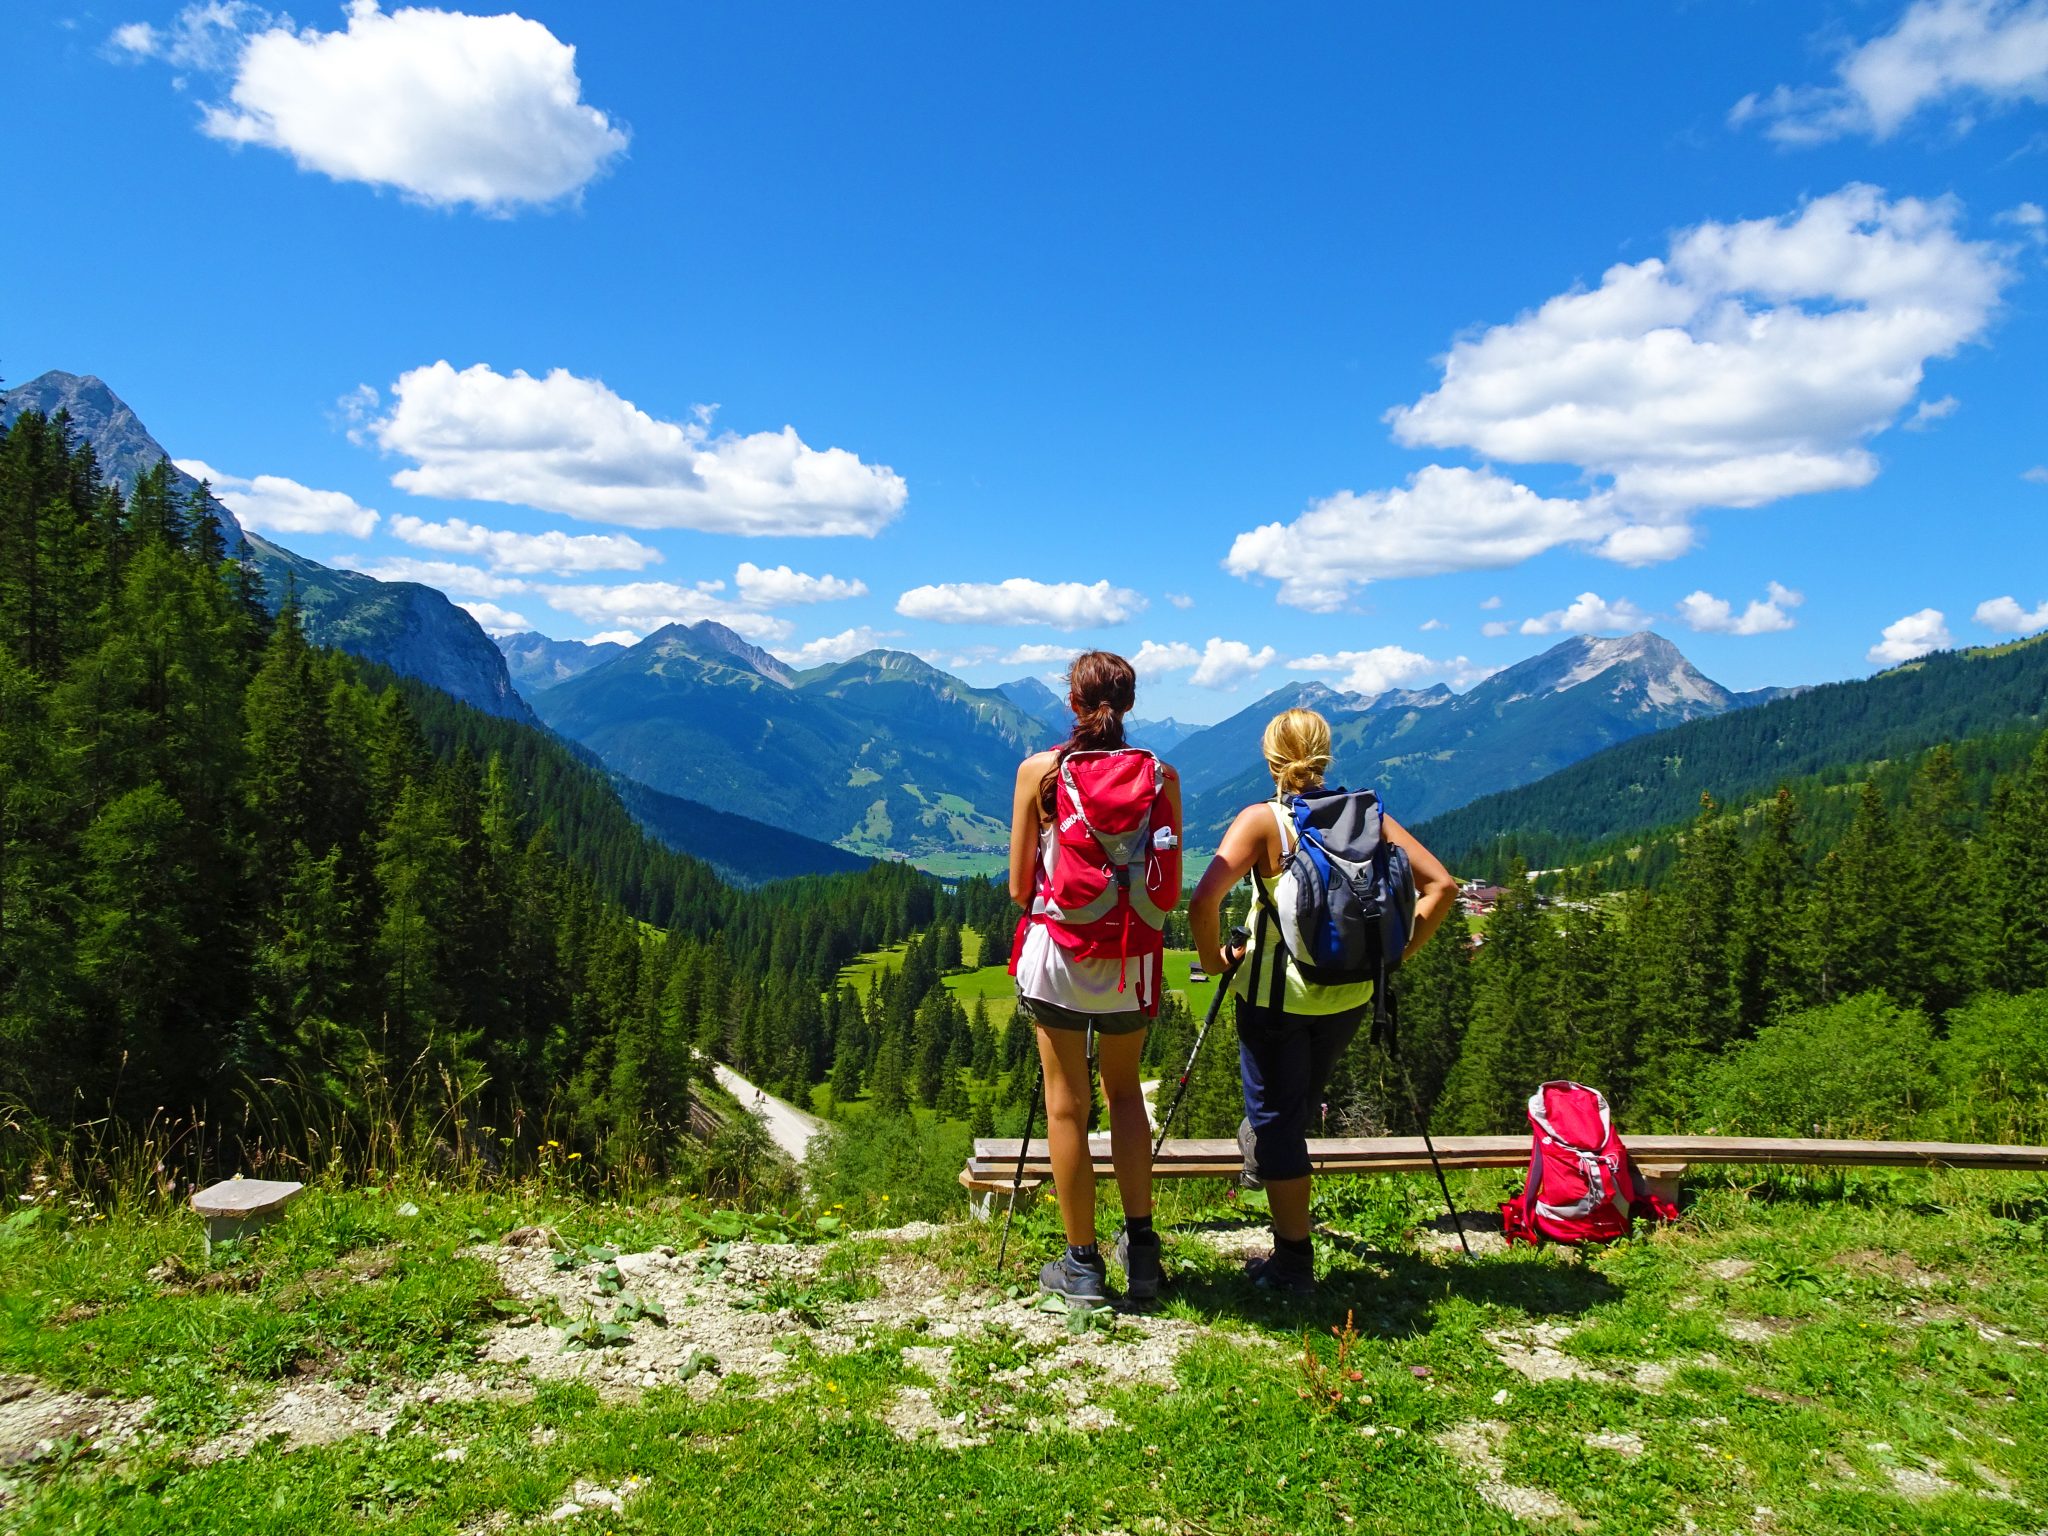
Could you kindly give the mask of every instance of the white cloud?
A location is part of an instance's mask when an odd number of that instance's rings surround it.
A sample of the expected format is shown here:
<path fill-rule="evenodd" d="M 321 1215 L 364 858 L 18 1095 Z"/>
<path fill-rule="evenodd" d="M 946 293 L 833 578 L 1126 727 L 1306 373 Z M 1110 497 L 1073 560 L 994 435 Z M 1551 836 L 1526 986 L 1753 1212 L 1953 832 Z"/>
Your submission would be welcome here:
<path fill-rule="evenodd" d="M 610 570 L 636 570 L 662 559 L 660 552 L 626 535 L 569 535 L 555 529 L 532 534 L 490 529 L 455 517 L 439 523 L 400 513 L 390 520 L 390 532 L 404 542 L 443 553 L 483 559 L 491 570 L 518 574 L 577 573 Z"/>
<path fill-rule="evenodd" d="M 1431 632 L 1445 630 L 1449 626 L 1441 619 L 1432 617 L 1421 624 L 1418 629 L 1423 632 Z"/>
<path fill-rule="evenodd" d="M 1558 633 L 1584 634 L 1618 632 L 1634 632 L 1654 624 L 1655 619 L 1624 598 L 1610 603 L 1593 592 L 1584 592 L 1565 608 L 1523 620 L 1518 627 L 1520 634 L 1534 636 Z"/>
<path fill-rule="evenodd" d="M 2005 248 L 1959 236 L 1960 206 L 1951 199 L 1887 199 L 1879 188 L 1853 184 L 1782 217 L 1700 225 L 1675 235 L 1668 256 L 1610 267 L 1596 288 L 1562 294 L 1514 320 L 1452 344 L 1438 389 L 1387 414 L 1397 440 L 1414 447 L 1465 448 L 1497 462 L 1575 464 L 1595 485 L 1582 500 L 1546 501 L 1490 471 L 1463 471 L 1462 496 L 1432 510 L 1447 553 L 1424 570 L 1511 563 L 1555 544 L 1597 542 L 1596 552 L 1629 565 L 1676 557 L 1692 543 L 1689 517 L 1704 506 L 1754 507 L 1796 494 L 1860 487 L 1878 473 L 1867 442 L 1913 406 L 1929 359 L 1948 356 L 1984 332 L 2013 273 Z M 1400 530 L 1381 527 L 1384 498 L 1401 492 L 1331 499 L 1331 531 L 1356 525 L 1355 542 L 1404 549 Z M 1341 579 L 1411 573 L 1397 557 L 1360 566 L 1340 559 L 1330 579 L 1296 576 L 1294 591 L 1328 607 L 1341 599 Z M 1282 533 L 1278 525 L 1240 538 L 1231 568 L 1283 565 L 1247 557 Z M 1326 554 L 1342 554 L 1343 541 L 1330 537 Z M 1506 523 L 1498 536 L 1486 513 Z M 1456 552 L 1476 532 L 1469 555 Z"/>
<path fill-rule="evenodd" d="M 631 647 L 645 637 L 632 630 L 615 630 L 596 633 L 589 636 L 586 643 L 593 645 L 609 643 Z"/>
<path fill-rule="evenodd" d="M 1484 638 L 1499 638 L 1512 633 L 1513 626 L 1508 621 L 1486 621 L 1482 626 L 1481 633 Z"/>
<path fill-rule="evenodd" d="M 535 590 L 532 583 L 518 577 L 497 574 L 456 562 L 422 560 L 410 557 L 369 558 L 351 553 L 336 557 L 333 563 L 383 581 L 410 582 L 432 586 L 457 599 L 494 599 Z"/>
<path fill-rule="evenodd" d="M 1141 677 L 1192 668 L 1202 661 L 1202 653 L 1192 646 L 1183 642 L 1162 643 L 1149 640 L 1143 642 L 1131 659 L 1134 668 Z"/>
<path fill-rule="evenodd" d="M 1854 133 L 1887 140 L 1924 108 L 1944 102 L 2008 105 L 2023 102 L 2048 103 L 2048 0 L 1914 0 L 1891 31 L 1852 47 L 1837 66 L 1834 85 L 1779 87 L 1767 94 L 1746 96 L 1730 111 L 1731 124 L 1761 122 L 1767 135 L 1785 144 L 1816 144 Z"/>
<path fill-rule="evenodd" d="M 2021 479 L 2031 483 L 2048 485 L 2048 465 L 2036 465 L 2022 472 Z"/>
<path fill-rule="evenodd" d="M 1195 599 L 1190 595 L 1182 593 L 1170 592 L 1165 594 L 1167 601 L 1175 608 L 1184 611 L 1193 608 Z"/>
<path fill-rule="evenodd" d="M 784 604 L 809 604 L 855 598 L 866 595 L 868 588 L 861 580 L 847 580 L 831 575 L 815 576 L 796 571 L 787 565 L 764 569 L 743 561 L 737 569 L 736 584 L 741 600 L 755 606 L 768 607 Z"/>
<path fill-rule="evenodd" d="M 1911 660 L 1933 651 L 1951 648 L 1954 643 L 1941 611 L 1927 607 L 1885 626 L 1879 643 L 1870 648 L 1866 658 L 1875 663 L 1895 664 Z"/>
<path fill-rule="evenodd" d="M 2022 608 L 2012 596 L 2008 595 L 1981 602 L 1974 612 L 1975 623 L 2000 633 L 2028 636 L 2048 628 L 2048 600 L 2030 612 Z"/>
<path fill-rule="evenodd" d="M 800 670 L 828 663 L 842 662 L 875 649 L 886 648 L 886 642 L 899 636 L 899 632 L 875 630 L 865 625 L 849 628 L 835 635 L 814 639 L 794 648 L 776 649 L 775 654 L 793 668 Z"/>
<path fill-rule="evenodd" d="M 369 536 L 379 520 L 379 512 L 362 506 L 344 493 L 311 488 L 284 476 L 262 475 L 247 479 L 224 473 L 197 459 L 174 460 L 179 469 L 199 480 L 208 481 L 216 497 L 234 513 L 243 526 L 256 531 L 289 534 L 333 534 L 361 538 Z"/>
<path fill-rule="evenodd" d="M 1341 609 L 1354 587 L 1374 580 L 1514 565 L 1563 543 L 1595 543 L 1614 529 L 1614 517 L 1586 501 L 1546 498 L 1493 471 L 1430 465 L 1414 474 L 1405 487 L 1361 494 L 1346 490 L 1317 502 L 1291 523 L 1272 523 L 1238 535 L 1224 563 L 1227 570 L 1242 577 L 1263 576 L 1281 581 L 1280 602 L 1317 611 Z"/>
<path fill-rule="evenodd" d="M 1146 599 L 1132 590 L 1112 587 L 1106 579 L 1087 586 L 1079 582 L 1045 583 L 1025 578 L 1011 578 L 998 583 L 948 583 L 916 587 L 901 594 L 895 611 L 906 617 L 946 623 L 980 623 L 1002 625 L 1042 625 L 1067 630 L 1120 623 L 1146 608 Z"/>
<path fill-rule="evenodd" d="M 2025 239 L 2036 245 L 2048 244 L 2048 209 L 2034 202 L 2023 202 L 1996 215 L 1996 222 L 2017 228 Z"/>
<path fill-rule="evenodd" d="M 1188 679 L 1193 686 L 1224 691 L 1231 691 L 1277 661 L 1277 651 L 1269 644 L 1255 651 L 1245 642 L 1212 637 L 1207 641 L 1202 657 Z"/>
<path fill-rule="evenodd" d="M 262 146 L 288 154 L 302 170 L 393 190 L 431 206 L 470 206 L 494 215 L 573 198 L 626 150 L 628 132 L 582 98 L 573 49 L 537 21 L 514 14 L 479 16 L 416 6 L 385 13 L 373 0 L 350 0 L 345 31 L 302 30 L 247 3 L 188 5 L 167 30 L 136 22 L 117 28 L 109 42 L 116 55 L 231 76 L 226 99 L 203 109 L 201 131 L 224 142 Z"/>
<path fill-rule="evenodd" d="M 487 632 L 494 634 L 507 634 L 525 632 L 533 629 L 531 622 L 522 614 L 504 609 L 490 602 L 473 600 L 461 602 L 457 605 L 469 612 Z"/>
<path fill-rule="evenodd" d="M 1694 631 L 1746 636 L 1790 630 L 1795 622 L 1787 611 L 1804 603 L 1803 595 L 1773 580 L 1767 586 L 1767 598 L 1751 601 L 1740 615 L 1735 614 L 1731 602 L 1699 590 L 1680 600 L 1677 606 L 1678 617 Z"/>
<path fill-rule="evenodd" d="M 1365 650 L 1318 654 L 1290 660 L 1286 665 L 1291 669 L 1339 676 L 1341 686 L 1353 692 L 1376 695 L 1390 689 L 1463 676 L 1470 672 L 1469 658 L 1461 656 L 1449 660 L 1435 659 L 1400 646 L 1388 645 Z"/>
<path fill-rule="evenodd" d="M 1032 643 L 1014 647 L 1000 658 L 1002 664 L 1010 666 L 1028 666 L 1057 665 L 1063 667 L 1080 653 L 1077 647 L 1051 643 Z"/>
<path fill-rule="evenodd" d="M 272 17 L 260 7 L 241 0 L 215 0 L 185 6 L 165 28 L 142 21 L 117 26 L 108 40 L 113 56 L 133 62 L 154 59 L 178 68 L 214 73 L 231 68 L 250 30 L 271 24 Z"/>
<path fill-rule="evenodd" d="M 637 582 L 614 585 L 590 584 L 549 584 L 536 586 L 550 606 L 590 624 L 643 635 L 671 623 L 692 624 L 709 618 L 761 644 L 785 642 L 794 632 L 790 622 L 735 603 L 719 595 L 725 584 L 709 580 L 689 587 L 667 582 Z"/>
<path fill-rule="evenodd" d="M 538 379 L 520 370 L 504 376 L 482 363 L 459 371 L 444 360 L 400 376 L 388 409 L 359 428 L 384 449 L 415 461 L 392 480 L 409 493 L 443 498 L 527 505 L 576 518 L 640 528 L 688 528 L 706 532 L 791 536 L 874 535 L 899 513 L 908 495 L 903 480 L 887 467 L 866 464 L 846 449 L 810 449 L 791 427 L 744 436 L 710 431 L 704 415 L 687 422 L 664 421 L 645 413 L 600 382 L 557 369 Z"/>
<path fill-rule="evenodd" d="M 1947 418 L 1959 408 L 1960 403 L 1956 396 L 1948 395 L 1935 400 L 1920 402 L 1912 415 L 1902 424 L 1906 431 L 1923 431 L 1934 422 Z"/>
<path fill-rule="evenodd" d="M 1479 606 L 1481 610 L 1498 610 L 1503 604 L 1503 598 L 1498 595 L 1492 595 L 1480 602 Z"/>

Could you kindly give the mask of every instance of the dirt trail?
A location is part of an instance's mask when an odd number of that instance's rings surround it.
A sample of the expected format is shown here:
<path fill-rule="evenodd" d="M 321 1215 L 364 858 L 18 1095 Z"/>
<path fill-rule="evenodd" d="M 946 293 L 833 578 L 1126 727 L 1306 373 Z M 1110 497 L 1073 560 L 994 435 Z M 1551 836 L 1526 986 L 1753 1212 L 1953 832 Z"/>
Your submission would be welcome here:
<path fill-rule="evenodd" d="M 820 1120 L 759 1088 L 722 1063 L 713 1063 L 714 1072 L 719 1085 L 760 1120 L 778 1146 L 796 1162 L 805 1160 L 811 1140 L 824 1129 Z"/>

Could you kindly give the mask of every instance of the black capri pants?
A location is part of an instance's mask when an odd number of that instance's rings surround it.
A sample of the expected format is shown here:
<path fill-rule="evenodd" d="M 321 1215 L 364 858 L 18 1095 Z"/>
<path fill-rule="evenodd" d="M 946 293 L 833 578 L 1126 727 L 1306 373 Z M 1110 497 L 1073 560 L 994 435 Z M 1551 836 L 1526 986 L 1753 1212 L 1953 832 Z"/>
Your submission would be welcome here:
<path fill-rule="evenodd" d="M 1251 1132 L 1253 1170 L 1262 1181 L 1286 1180 L 1310 1175 L 1311 1164 L 1306 1143 L 1309 1124 L 1341 1056 L 1355 1036 L 1370 1007 L 1369 1003 L 1328 1015 L 1291 1014 L 1237 998 L 1236 1009 L 1243 1097 Z"/>

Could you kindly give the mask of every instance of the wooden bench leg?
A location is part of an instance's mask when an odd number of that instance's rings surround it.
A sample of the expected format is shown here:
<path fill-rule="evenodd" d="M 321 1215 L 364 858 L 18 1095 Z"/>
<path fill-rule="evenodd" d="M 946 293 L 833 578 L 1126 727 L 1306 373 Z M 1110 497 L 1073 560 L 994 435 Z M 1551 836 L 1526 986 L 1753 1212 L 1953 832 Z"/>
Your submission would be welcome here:
<path fill-rule="evenodd" d="M 1638 1170 L 1643 1177 L 1647 1193 L 1676 1207 L 1680 1201 L 1680 1185 L 1689 1165 L 1682 1163 L 1661 1163 L 1657 1164 L 1638 1164 Z"/>
<path fill-rule="evenodd" d="M 1012 1185 L 1008 1180 L 998 1183 L 975 1180 L 963 1172 L 960 1181 L 967 1192 L 969 1219 L 982 1222 L 996 1220 L 1009 1209 Z M 1029 1210 L 1042 1181 L 1027 1177 L 1016 1189 L 1016 1208 L 1020 1211 Z"/>

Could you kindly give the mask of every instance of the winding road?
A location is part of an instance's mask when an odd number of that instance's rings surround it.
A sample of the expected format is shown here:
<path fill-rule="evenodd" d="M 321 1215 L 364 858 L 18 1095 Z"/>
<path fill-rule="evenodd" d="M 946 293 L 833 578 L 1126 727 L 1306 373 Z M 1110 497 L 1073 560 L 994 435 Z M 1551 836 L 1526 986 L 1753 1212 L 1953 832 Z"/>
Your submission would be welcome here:
<path fill-rule="evenodd" d="M 806 1157 L 810 1142 L 824 1127 L 819 1119 L 778 1098 L 769 1095 L 722 1063 L 713 1062 L 713 1069 L 718 1084 L 761 1121 L 777 1145 L 794 1161 L 801 1163 Z"/>

